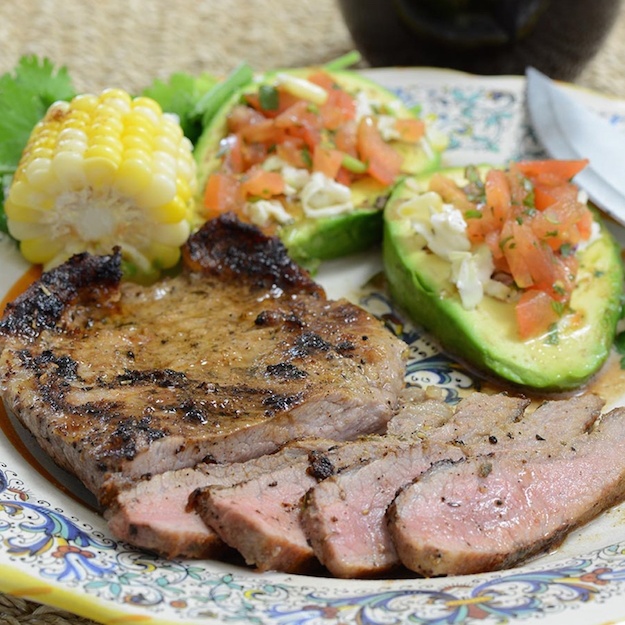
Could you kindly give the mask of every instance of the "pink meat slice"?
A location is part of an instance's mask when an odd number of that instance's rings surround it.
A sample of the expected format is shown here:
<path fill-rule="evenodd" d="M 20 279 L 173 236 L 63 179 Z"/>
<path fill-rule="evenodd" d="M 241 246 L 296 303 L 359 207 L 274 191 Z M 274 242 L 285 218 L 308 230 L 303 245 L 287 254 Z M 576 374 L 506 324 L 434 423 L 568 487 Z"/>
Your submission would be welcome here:
<path fill-rule="evenodd" d="M 625 499 L 625 410 L 617 409 L 606 414 L 586 429 L 573 427 L 568 434 L 563 426 L 560 432 L 546 437 L 539 435 L 528 450 L 516 445 L 509 449 L 438 465 L 400 492 L 389 509 L 388 526 L 403 565 L 424 576 L 469 574 L 509 567 L 558 543 L 572 530 L 586 523 L 608 508 Z"/>
<path fill-rule="evenodd" d="M 193 494 L 193 503 L 201 518 L 229 545 L 239 551 L 247 563 L 261 571 L 278 570 L 291 573 L 309 571 L 319 566 L 300 521 L 302 500 L 306 492 L 321 480 L 351 467 L 366 464 L 371 457 L 383 453 L 396 443 L 396 435 L 373 435 L 343 443 L 329 442 L 325 450 L 321 444 L 309 453 L 307 458 L 299 458 L 272 471 L 256 475 L 231 486 L 208 485 Z M 397 421 L 394 429 L 414 434 L 438 426 L 450 413 L 449 407 L 437 401 L 437 410 L 426 410 L 425 393 L 416 389 L 406 389 L 401 396 L 401 407 L 390 423 Z"/>
<path fill-rule="evenodd" d="M 228 549 L 220 536 L 204 522 L 190 502 L 190 498 L 195 491 L 209 485 L 224 487 L 236 484 L 306 459 L 310 449 L 325 444 L 313 438 L 307 445 L 295 443 L 273 454 L 269 454 L 240 463 L 214 464 L 201 464 L 192 469 L 181 469 L 158 474 L 134 484 L 120 491 L 110 508 L 105 513 L 109 527 L 113 535 L 134 545 L 170 557 L 204 558 L 220 556 Z"/>
<path fill-rule="evenodd" d="M 598 397 L 590 395 L 562 402 L 548 402 L 532 413 L 524 416 L 530 401 L 524 398 L 475 393 L 462 400 L 452 416 L 424 438 L 402 438 L 397 445 L 362 466 L 352 467 L 318 484 L 307 493 L 302 519 L 305 532 L 319 560 L 336 576 L 345 578 L 378 576 L 400 566 L 401 560 L 387 527 L 386 512 L 398 491 L 442 460 L 458 460 L 469 455 L 490 453 L 496 449 L 515 448 L 526 449 L 547 440 L 560 439 L 559 433 L 570 427 L 584 432 L 599 414 L 603 403 Z M 439 410 L 440 406 L 426 402 L 421 409 Z M 554 433 L 548 434 L 550 423 Z M 565 418 L 567 427 L 560 423 Z M 388 428 L 396 427 L 392 421 Z"/>

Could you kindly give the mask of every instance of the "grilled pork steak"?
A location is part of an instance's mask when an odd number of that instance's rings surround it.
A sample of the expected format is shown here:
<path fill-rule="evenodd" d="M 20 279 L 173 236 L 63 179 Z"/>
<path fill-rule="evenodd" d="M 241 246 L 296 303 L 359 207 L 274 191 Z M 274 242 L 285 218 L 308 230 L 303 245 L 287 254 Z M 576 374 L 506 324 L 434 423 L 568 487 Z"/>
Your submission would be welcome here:
<path fill-rule="evenodd" d="M 279 568 L 292 572 L 309 567 L 314 557 L 299 524 L 299 503 L 303 494 L 311 485 L 350 464 L 366 461 L 375 445 L 383 443 L 383 438 L 370 435 L 367 440 L 344 443 L 313 438 L 294 442 L 275 453 L 239 463 L 201 464 L 194 468 L 174 470 L 139 481 L 121 490 L 106 513 L 110 528 L 116 537 L 167 556 L 206 557 L 218 555 L 223 549 L 222 537 L 239 550 L 246 560 L 260 569 Z M 390 424 L 405 431 L 424 428 L 427 421 L 432 428 L 441 422 L 435 411 L 419 409 L 428 395 L 420 389 L 406 388 L 400 394 L 400 406 Z M 231 515 L 227 524 L 220 520 L 217 507 L 211 505 L 211 493 L 216 491 L 219 486 L 219 497 L 212 498 L 212 504 L 218 501 L 226 510 L 228 505 L 252 511 L 250 515 Z M 284 489 L 275 488 L 279 484 L 292 483 L 287 494 Z M 437 406 L 446 413 L 451 409 L 445 404 L 438 401 Z M 221 530 L 219 536 L 210 526 L 212 521 Z M 269 513 L 271 506 L 280 508 L 278 515 Z M 260 485 L 264 479 L 273 486 L 265 488 Z M 196 509 L 200 509 L 207 523 L 202 521 Z"/>
<path fill-rule="evenodd" d="M 400 560 L 386 526 L 386 511 L 399 489 L 409 483 L 436 463 L 446 459 L 458 460 L 466 455 L 467 449 L 460 436 L 475 441 L 497 421 L 511 423 L 520 416 L 528 401 L 503 395 L 488 395 L 477 393 L 462 400 L 454 412 L 448 405 L 431 400 L 412 409 L 438 414 L 438 427 L 431 428 L 427 435 L 417 430 L 414 436 L 389 436 L 387 446 L 370 459 L 370 463 L 350 468 L 318 484 L 307 493 L 302 523 L 316 555 L 334 575 L 345 578 L 378 576 L 398 567 Z M 397 431 L 401 421 L 389 423 L 389 430 Z"/>
<path fill-rule="evenodd" d="M 598 419 L 601 400 L 591 394 L 567 401 L 549 402 L 538 409 L 515 433 L 508 444 L 492 446 L 489 454 L 483 446 L 474 447 L 475 454 L 458 462 L 444 462 L 432 468 L 398 494 L 388 511 L 388 526 L 402 564 L 424 576 L 476 573 L 508 567 L 561 541 L 568 533 L 625 498 L 625 409 L 616 409 Z"/>
<path fill-rule="evenodd" d="M 120 491 L 111 506 L 105 513 L 110 530 L 117 538 L 168 557 L 205 558 L 219 556 L 226 547 L 220 536 L 203 521 L 190 503 L 190 498 L 194 491 L 212 486 L 226 487 L 235 485 L 272 472 L 306 459 L 310 449 L 322 443 L 312 438 L 308 444 L 293 443 L 272 454 L 264 455 L 241 463 L 209 464 L 201 463 L 193 468 L 177 469 L 143 479 Z"/>
<path fill-rule="evenodd" d="M 290 261 L 280 241 L 262 236 L 258 230 L 227 216 L 207 223 L 184 247 L 185 270 L 179 276 L 166 278 L 149 287 L 120 282 L 120 254 L 98 257 L 80 255 L 46 274 L 8 307 L 0 324 L 0 383 L 3 399 L 57 463 L 75 473 L 105 506 L 112 496 L 104 487 L 108 477 L 124 476 L 131 479 L 194 465 L 201 461 L 236 462 L 273 452 L 291 440 L 312 435 L 339 440 L 385 429 L 403 385 L 405 344 L 387 331 L 379 321 L 346 300 L 330 301 L 306 273 Z"/>
<path fill-rule="evenodd" d="M 598 417 L 603 401 L 593 394 L 567 400 L 549 402 L 525 416 L 529 401 L 523 398 L 473 393 L 461 401 L 452 414 L 444 414 L 450 407 L 431 400 L 411 409 L 439 413 L 439 425 L 423 436 L 422 432 L 416 437 L 389 437 L 388 447 L 364 465 L 354 466 L 318 484 L 307 493 L 302 519 L 305 531 L 317 556 L 334 575 L 341 577 L 365 577 L 378 576 L 400 565 L 402 559 L 387 527 L 386 511 L 400 489 L 418 478 L 434 464 L 449 460 L 489 453 L 495 449 L 515 449 L 529 450 L 547 441 L 566 440 L 567 432 L 582 432 Z M 403 419 L 397 418 L 389 422 L 389 432 L 398 431 Z"/>

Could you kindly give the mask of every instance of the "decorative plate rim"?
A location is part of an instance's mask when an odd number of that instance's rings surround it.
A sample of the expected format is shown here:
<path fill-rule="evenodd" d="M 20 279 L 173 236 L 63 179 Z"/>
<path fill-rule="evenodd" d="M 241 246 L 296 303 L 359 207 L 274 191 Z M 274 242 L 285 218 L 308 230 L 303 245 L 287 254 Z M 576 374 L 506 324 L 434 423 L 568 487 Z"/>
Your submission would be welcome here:
<path fill-rule="evenodd" d="M 510 570 L 479 575 L 433 579 L 343 580 L 258 572 L 213 561 L 166 561 L 111 539 L 103 519 L 66 493 L 50 486 L 4 435 L 0 435 L 0 591 L 57 607 L 103 623 L 137 623 L 254 622 L 269 625 L 327 625 L 358 621 L 368 624 L 410 622 L 421 625 L 473 625 L 519 621 L 549 625 L 597 625 L 625 613 L 625 569 L 625 531 L 618 541 L 597 538 L 596 547 L 581 554 L 551 555 Z M 452 70 L 429 68 L 382 68 L 362 72 L 395 91 L 409 104 L 422 103 L 424 115 L 437 115 L 437 125 L 452 135 L 447 164 L 469 164 L 478 156 L 495 164 L 522 154 L 535 156 L 542 153 L 524 118 L 524 78 L 515 76 L 479 77 Z M 374 253 L 325 265 L 318 278 L 332 298 L 352 287 L 354 292 L 381 267 Z M 625 122 L 625 101 L 569 85 L 565 86 L 620 126 Z M 27 267 L 6 239 L 0 238 L 0 290 L 3 295 Z M 434 369 L 408 371 L 414 382 L 442 371 L 449 378 L 435 383 L 455 389 L 473 384 L 452 363 L 438 360 Z M 391 303 L 364 290 L 361 302 L 378 314 Z M 405 331 L 410 341 L 425 341 L 420 350 L 436 350 L 429 340 L 408 324 Z M 617 226 L 614 231 L 625 241 Z M 595 614 L 600 604 L 602 615 Z"/>

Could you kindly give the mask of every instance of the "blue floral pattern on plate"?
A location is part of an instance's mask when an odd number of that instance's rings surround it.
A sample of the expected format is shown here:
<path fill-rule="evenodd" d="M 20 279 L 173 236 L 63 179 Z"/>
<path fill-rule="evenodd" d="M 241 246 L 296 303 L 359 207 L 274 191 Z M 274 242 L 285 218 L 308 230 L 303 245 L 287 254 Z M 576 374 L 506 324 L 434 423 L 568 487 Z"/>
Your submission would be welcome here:
<path fill-rule="evenodd" d="M 220 562 L 165 560 L 111 539 L 104 521 L 81 503 L 59 491 L 39 475 L 8 439 L 0 436 L 0 589 L 29 596 L 29 588 L 48 588 L 44 601 L 74 610 L 74 599 L 80 597 L 81 613 L 96 620 L 123 622 L 184 623 L 211 622 L 275 625 L 339 625 L 347 622 L 368 625 L 407 623 L 415 625 L 488 625 L 514 622 L 556 624 L 601 623 L 612 614 L 625 614 L 625 555 L 625 534 L 614 540 L 601 536 L 592 550 L 538 559 L 518 569 L 476 576 L 441 579 L 400 579 L 369 581 L 350 581 L 266 573 L 261 575 L 242 567 Z M 421 104 L 424 115 L 435 115 L 438 128 L 450 136 L 448 164 L 483 162 L 500 163 L 512 158 L 543 156 L 527 122 L 524 110 L 524 84 L 521 78 L 502 77 L 480 78 L 452 72 L 429 70 L 372 70 L 371 77 L 396 90 L 409 105 Z M 382 319 L 409 344 L 410 356 L 405 378 L 408 384 L 441 387 L 448 401 L 454 404 L 463 392 L 479 387 L 479 382 L 440 349 L 434 339 L 405 321 L 384 294 L 374 289 L 362 289 L 358 302 Z M 585 92 L 581 95 L 619 126 L 625 125 L 625 103 Z M 13 256 L 2 265 L 12 270 L 0 278 L 0 286 L 6 293 L 19 269 Z M 10 582 L 11 573 L 26 580 L 22 586 Z"/>

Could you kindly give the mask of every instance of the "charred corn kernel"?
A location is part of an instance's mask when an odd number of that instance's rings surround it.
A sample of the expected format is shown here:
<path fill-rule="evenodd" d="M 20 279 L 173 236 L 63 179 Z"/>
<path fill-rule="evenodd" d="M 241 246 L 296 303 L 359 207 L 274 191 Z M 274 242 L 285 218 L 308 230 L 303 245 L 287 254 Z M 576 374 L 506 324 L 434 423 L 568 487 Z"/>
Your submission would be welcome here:
<path fill-rule="evenodd" d="M 191 142 L 184 136 L 176 117 L 163 112 L 154 100 L 144 97 L 133 98 L 123 90 L 109 88 L 98 95 L 88 94 L 79 95 L 70 102 L 55 102 L 33 130 L 9 189 L 5 204 L 9 232 L 20 241 L 20 248 L 27 261 L 44 264 L 45 270 L 59 264 L 75 253 L 86 251 L 96 254 L 110 253 L 115 246 L 120 246 L 129 275 L 144 278 L 176 264 L 180 256 L 180 247 L 185 241 L 194 222 L 193 200 L 196 184 L 196 174 Z"/>

